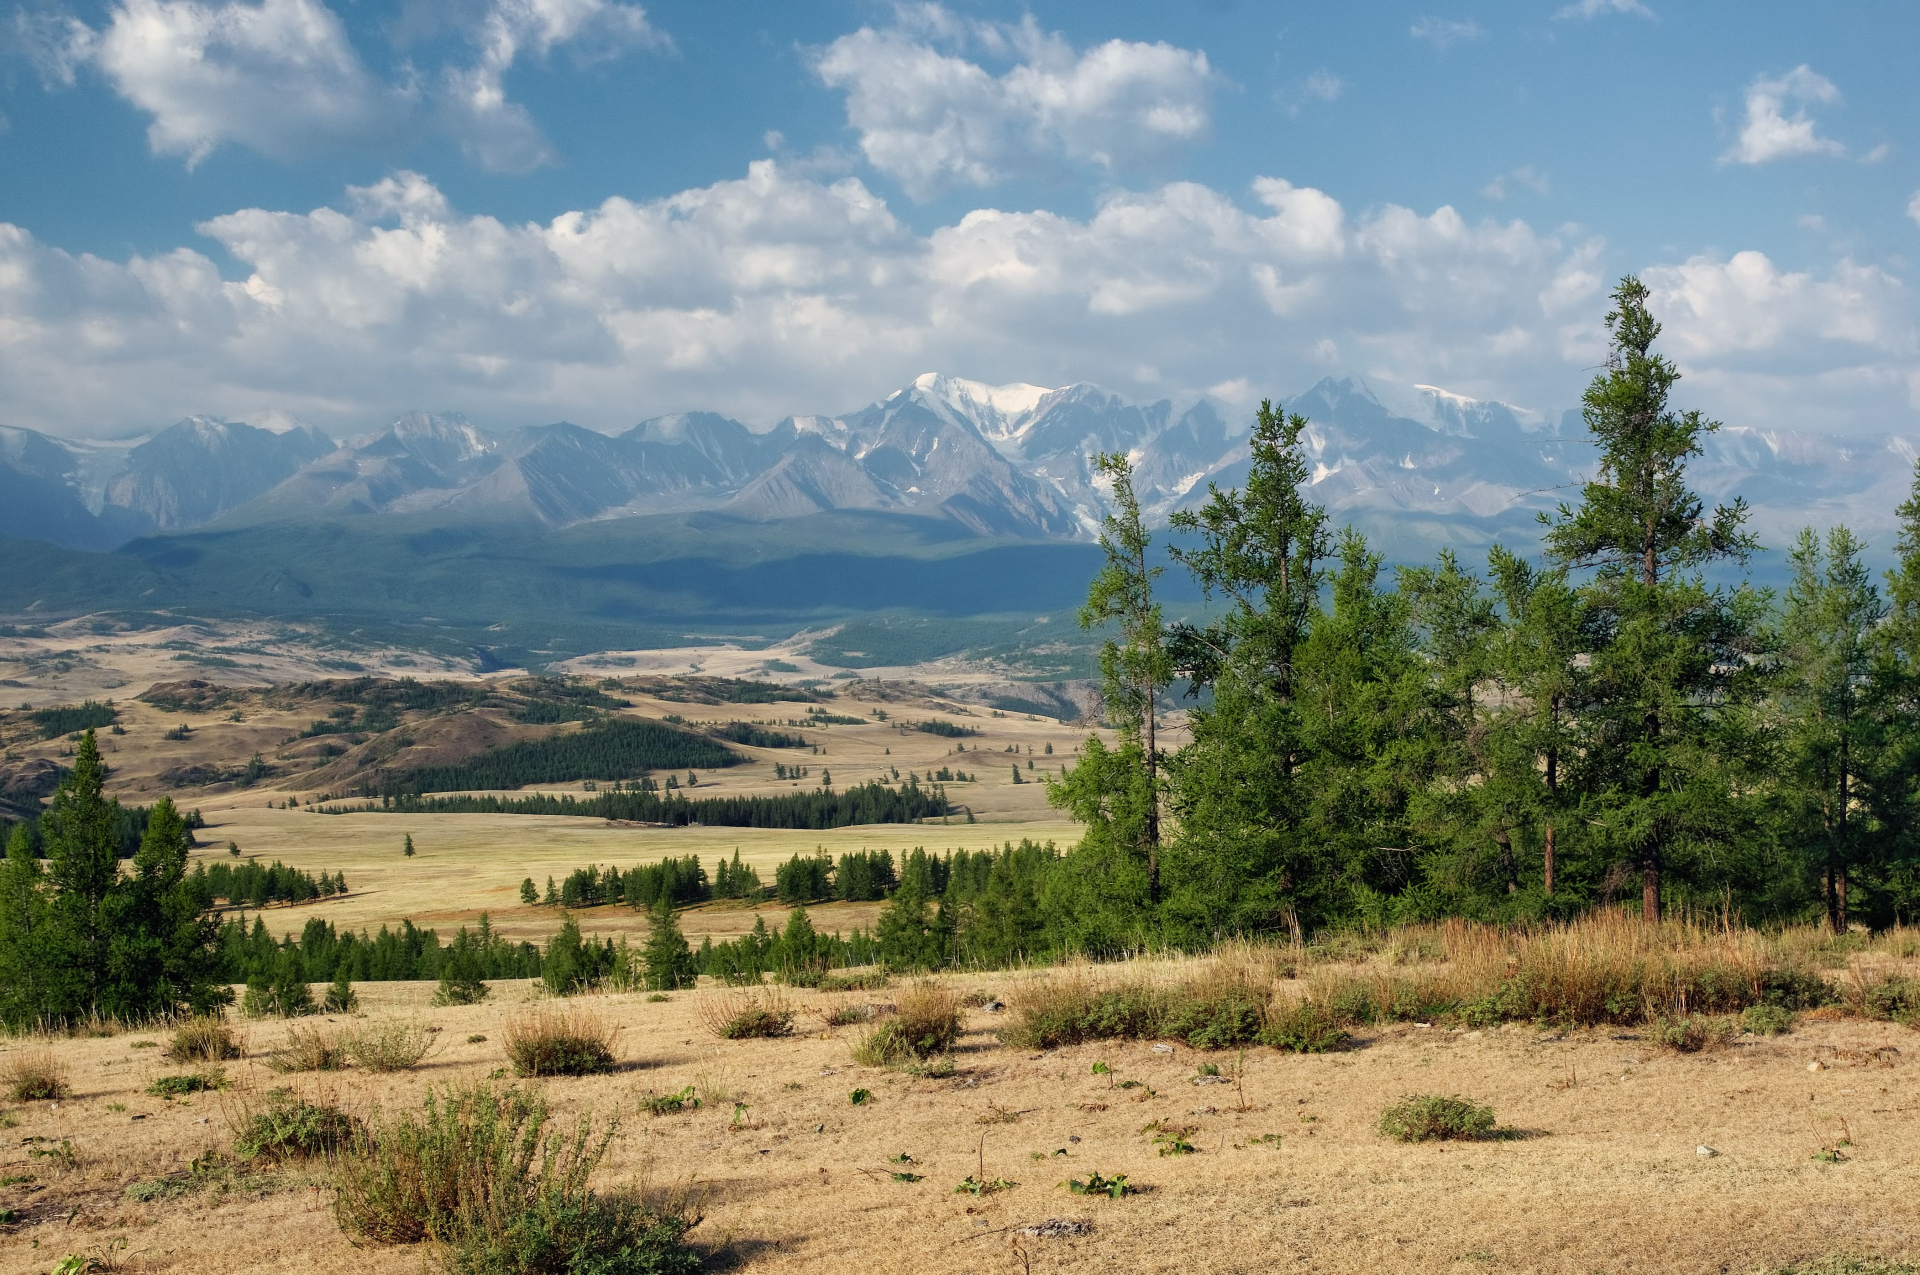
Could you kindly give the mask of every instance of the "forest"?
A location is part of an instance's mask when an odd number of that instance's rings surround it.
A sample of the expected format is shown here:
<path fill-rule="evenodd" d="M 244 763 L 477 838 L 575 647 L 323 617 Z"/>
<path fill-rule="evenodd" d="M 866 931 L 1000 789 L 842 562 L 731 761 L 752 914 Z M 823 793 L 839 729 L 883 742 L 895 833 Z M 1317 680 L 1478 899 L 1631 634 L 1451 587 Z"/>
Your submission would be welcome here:
<path fill-rule="evenodd" d="M 426 793 L 515 788 L 535 784 L 572 782 L 583 778 L 618 780 L 638 778 L 655 769 L 723 768 L 737 763 L 739 756 L 711 738 L 661 722 L 615 718 L 575 731 L 489 749 L 456 765 L 383 772 L 363 786 L 360 795 L 402 798 Z"/>
<path fill-rule="evenodd" d="M 912 781 L 895 787 L 876 782 L 837 791 L 828 787 L 777 796 L 687 798 L 676 793 L 661 794 L 650 785 L 583 796 L 538 794 L 506 797 L 485 795 L 418 796 L 405 792 L 362 805 L 336 804 L 313 807 L 323 815 L 369 811 L 393 813 L 468 813 L 578 816 L 645 823 L 818 830 L 870 823 L 903 823 L 950 815 L 953 811 L 940 784 L 925 788 Z"/>

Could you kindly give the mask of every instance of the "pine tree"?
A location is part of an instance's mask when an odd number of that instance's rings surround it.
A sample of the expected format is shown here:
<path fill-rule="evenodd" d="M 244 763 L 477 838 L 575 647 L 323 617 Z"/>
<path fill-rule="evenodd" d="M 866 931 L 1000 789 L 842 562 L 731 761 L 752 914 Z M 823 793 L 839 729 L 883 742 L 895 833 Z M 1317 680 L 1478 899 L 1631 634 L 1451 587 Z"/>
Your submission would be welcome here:
<path fill-rule="evenodd" d="M 816 958 L 817 934 L 804 907 L 796 907 L 790 913 L 779 942 L 780 962 L 783 978 L 790 983 L 804 981 L 806 975 L 818 972 L 819 966 Z"/>
<path fill-rule="evenodd" d="M 542 977 L 549 994 L 570 995 L 586 989 L 594 980 L 593 962 L 584 942 L 576 919 L 572 913 L 566 913 L 561 928 L 549 943 L 543 960 Z"/>
<path fill-rule="evenodd" d="M 670 900 L 663 897 L 652 912 L 649 935 L 642 954 L 646 985 L 649 990 L 664 992 L 694 986 L 698 970 L 692 952 L 678 926 Z"/>
<path fill-rule="evenodd" d="M 538 891 L 531 877 L 526 877 L 521 884 L 519 894 L 521 902 L 526 905 L 534 905 L 538 903 L 539 897 Z"/>
<path fill-rule="evenodd" d="M 0 1023 L 16 1031 L 33 1024 L 46 1013 L 56 975 L 49 962 L 49 891 L 39 861 L 33 853 L 33 837 L 27 824 L 15 824 L 8 838 L 5 861 L 0 866 Z"/>
<path fill-rule="evenodd" d="M 476 1004 L 488 997 L 489 989 L 483 978 L 484 968 L 482 958 L 484 944 L 475 941 L 463 925 L 447 950 L 434 1000 L 435 1005 L 447 1006 Z"/>
<path fill-rule="evenodd" d="M 102 795 L 106 774 L 92 729 L 86 732 L 76 747 L 73 769 L 62 783 L 42 823 L 47 838 L 48 878 L 52 893 L 47 947 L 48 975 L 41 1014 L 55 1022 L 70 1021 L 102 1007 L 113 977 L 112 925 L 120 894 L 118 805 Z"/>
<path fill-rule="evenodd" d="M 1871 840 L 1871 822 L 1855 814 L 1871 797 L 1878 760 L 1878 726 L 1866 703 L 1874 633 L 1888 613 L 1860 557 L 1864 547 L 1844 525 L 1831 529 L 1824 546 L 1810 527 L 1802 531 L 1791 554 L 1792 580 L 1787 593 L 1776 699 L 1787 761 L 1781 776 L 1788 836 L 1819 859 L 1828 924 L 1836 934 L 1847 928 L 1849 874 L 1865 859 Z"/>
<path fill-rule="evenodd" d="M 358 1007 L 357 994 L 353 988 L 346 962 L 342 961 L 337 968 L 335 976 L 324 996 L 321 1008 L 327 1013 L 350 1013 Z"/>
<path fill-rule="evenodd" d="M 1870 794 L 1873 815 L 1881 830 L 1881 852 L 1885 859 L 1881 885 L 1889 917 L 1909 924 L 1920 911 L 1920 463 L 1916 467 L 1910 497 L 1897 509 L 1901 522 L 1896 566 L 1886 573 L 1888 617 L 1875 632 L 1870 688 L 1872 708 L 1884 743 L 1879 779 Z"/>
<path fill-rule="evenodd" d="M 108 1001 L 107 1012 L 129 1016 L 174 1012 L 185 1007 L 202 1014 L 232 995 L 219 979 L 218 921 L 206 912 L 185 868 L 192 839 L 187 823 L 169 798 L 162 797 L 148 813 L 147 826 L 134 858 L 132 879 L 123 881 L 114 918 L 113 961 L 116 992 Z"/>
<path fill-rule="evenodd" d="M 416 852 L 411 834 L 406 834 L 403 852 L 404 857 L 413 857 Z"/>
<path fill-rule="evenodd" d="M 1679 371 L 1651 348 L 1661 329 L 1647 308 L 1648 289 L 1630 276 L 1616 287 L 1607 323 L 1612 339 L 1606 370 L 1595 378 L 1584 395 L 1584 419 L 1600 450 L 1597 477 L 1584 486 L 1578 510 L 1561 505 L 1545 536 L 1554 563 L 1589 574 L 1580 592 L 1595 636 L 1581 721 L 1591 810 L 1613 847 L 1640 868 L 1645 920 L 1656 923 L 1661 913 L 1663 877 L 1678 854 L 1724 840 L 1733 830 L 1725 808 L 1731 787 L 1724 730 L 1757 689 L 1758 675 L 1748 662 L 1759 603 L 1749 590 L 1709 587 L 1700 573 L 1720 561 L 1743 564 L 1758 544 L 1743 528 L 1748 512 L 1742 499 L 1706 514 L 1702 500 L 1686 485 L 1686 465 L 1718 425 L 1695 411 L 1675 412 L 1668 401 Z"/>

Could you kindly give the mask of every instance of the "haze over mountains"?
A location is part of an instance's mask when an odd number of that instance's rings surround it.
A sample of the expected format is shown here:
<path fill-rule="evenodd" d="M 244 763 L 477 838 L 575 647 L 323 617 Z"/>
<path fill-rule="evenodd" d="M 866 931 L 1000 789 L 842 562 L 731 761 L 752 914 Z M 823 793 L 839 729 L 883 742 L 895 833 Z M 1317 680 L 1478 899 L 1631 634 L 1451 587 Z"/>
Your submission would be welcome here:
<path fill-rule="evenodd" d="M 1091 475 L 1091 455 L 1116 449 L 1133 455 L 1138 493 L 1155 521 L 1203 500 L 1209 483 L 1243 483 L 1252 410 L 1207 399 L 1134 404 L 1091 385 L 996 387 L 930 373 L 864 409 L 837 417 L 793 416 L 764 431 L 703 411 L 653 418 L 612 436 L 563 422 L 488 434 L 457 415 L 406 414 L 378 433 L 340 445 L 311 428 L 272 430 L 195 416 L 134 445 L 81 442 L 0 426 L 0 534 L 101 551 L 141 536 L 204 527 L 423 514 L 462 522 L 521 521 L 554 527 L 648 515 L 714 512 L 749 522 L 773 522 L 835 511 L 867 511 L 944 520 L 975 537 L 1083 541 L 1095 535 L 1106 497 Z M 1283 405 L 1308 417 L 1315 495 L 1339 520 L 1358 523 L 1393 557 L 1424 557 L 1440 544 L 1533 543 L 1535 513 L 1571 495 L 1594 456 L 1575 412 L 1559 417 L 1430 388 L 1329 376 Z M 1796 526 L 1845 520 L 1883 544 L 1913 471 L 1914 442 L 1891 434 L 1838 439 L 1730 427 L 1711 437 L 1692 477 L 1709 501 L 1747 497 L 1764 540 L 1778 548 Z"/>

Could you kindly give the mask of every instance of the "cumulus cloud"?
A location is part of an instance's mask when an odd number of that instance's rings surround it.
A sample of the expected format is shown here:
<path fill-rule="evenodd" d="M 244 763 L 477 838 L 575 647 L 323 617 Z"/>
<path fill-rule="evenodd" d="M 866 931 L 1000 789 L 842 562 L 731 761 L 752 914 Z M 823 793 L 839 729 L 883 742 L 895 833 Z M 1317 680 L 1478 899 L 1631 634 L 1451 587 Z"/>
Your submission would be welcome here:
<path fill-rule="evenodd" d="M 120 96 L 151 117 L 148 142 L 156 154 L 181 155 L 191 168 L 223 144 L 236 144 L 285 161 L 324 147 L 371 144 L 428 127 L 452 133 L 485 168 L 525 170 L 551 158 L 546 143 L 524 108 L 508 100 L 502 82 L 505 71 L 523 56 L 545 57 L 564 44 L 584 57 L 613 55 L 629 47 L 671 48 L 640 8 L 607 0 L 493 0 L 468 33 L 475 53 L 470 64 L 450 64 L 423 82 L 411 75 L 390 83 L 371 72 L 326 0 L 230 0 L 216 5 L 194 0 L 118 0 L 98 30 L 68 16 L 16 16 L 18 30 L 45 82 L 72 85 L 81 66 L 95 68 Z"/>
<path fill-rule="evenodd" d="M 1745 122 L 1734 145 L 1721 158 L 1722 163 L 1762 164 L 1780 158 L 1802 155 L 1842 156 L 1846 149 L 1838 142 L 1821 136 L 1805 109 L 1809 104 L 1832 105 L 1841 100 L 1834 83 L 1802 64 L 1779 78 L 1758 78 L 1748 88 L 1745 99 Z M 1796 108 L 1790 116 L 1785 112 L 1790 104 Z"/>
<path fill-rule="evenodd" d="M 1906 207 L 1906 213 L 1916 224 L 1920 224 L 1920 192 L 1916 192 L 1914 196 L 1910 199 Z"/>
<path fill-rule="evenodd" d="M 1573 19 L 1590 20 L 1601 16 L 1615 14 L 1627 14 L 1653 19 L 1656 15 L 1640 0 L 1578 0 L 1555 13 L 1556 19 L 1564 20 Z"/>
<path fill-rule="evenodd" d="M 1468 20 L 1453 20 L 1430 16 L 1426 16 L 1415 21 L 1409 29 L 1409 33 L 1413 38 L 1433 44 L 1437 48 L 1445 48 L 1453 44 L 1480 38 L 1485 33 L 1476 21 Z"/>
<path fill-rule="evenodd" d="M 1018 25 L 974 22 L 933 4 L 899 11 L 893 26 L 865 27 L 813 53 L 811 67 L 823 83 L 846 94 L 847 119 L 868 162 L 919 200 L 953 187 L 991 185 L 1013 174 L 1070 163 L 1115 172 L 1154 164 L 1204 138 L 1210 125 L 1211 96 L 1218 80 L 1204 53 L 1165 44 L 1115 40 L 1077 51 L 1061 35 L 1042 32 L 1030 16 Z M 1011 65 L 997 75 L 968 54 Z"/>
<path fill-rule="evenodd" d="M 1550 191 L 1550 183 L 1546 175 L 1532 165 L 1522 165 L 1497 176 L 1482 189 L 1483 196 L 1497 201 L 1507 199 L 1519 187 L 1543 195 Z"/>

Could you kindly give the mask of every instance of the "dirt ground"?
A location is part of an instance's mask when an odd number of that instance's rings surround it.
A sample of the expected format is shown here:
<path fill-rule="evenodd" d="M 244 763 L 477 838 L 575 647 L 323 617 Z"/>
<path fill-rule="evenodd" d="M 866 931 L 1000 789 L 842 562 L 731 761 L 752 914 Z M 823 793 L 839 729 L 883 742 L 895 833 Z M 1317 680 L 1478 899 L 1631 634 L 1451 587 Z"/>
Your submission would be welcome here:
<path fill-rule="evenodd" d="M 591 1005 L 619 1026 L 617 1073 L 545 1084 L 560 1113 L 590 1110 L 622 1121 L 603 1181 L 695 1186 L 706 1218 L 693 1234 L 714 1269 L 760 1272 L 1313 1271 L 1749 1272 L 1840 1252 L 1889 1257 L 1920 1253 L 1920 1035 L 1894 1025 L 1810 1020 L 1788 1035 L 1698 1055 L 1665 1054 L 1627 1032 L 1460 1031 L 1403 1026 L 1367 1032 L 1347 1051 L 1310 1057 L 1249 1050 L 1243 1087 L 1194 1081 L 1200 1061 L 1233 1073 L 1236 1055 L 1115 1042 L 1040 1053 L 1008 1049 L 992 1032 L 1005 1015 L 971 1010 L 953 1078 L 933 1080 L 854 1065 L 849 1051 L 861 1028 L 824 1031 L 819 1011 L 833 999 L 887 1000 L 893 993 L 795 994 L 796 1035 L 782 1040 L 718 1041 L 700 1026 L 699 1007 L 726 991 L 706 988 L 654 1004 L 637 995 L 592 997 Z M 441 1049 L 411 1074 L 278 1077 L 259 1062 L 286 1032 L 279 1022 L 248 1024 L 249 1058 L 228 1068 L 240 1090 L 168 1102 L 143 1095 L 153 1076 L 182 1069 L 135 1045 L 156 1033 L 54 1043 L 76 1090 L 67 1102 L 12 1105 L 0 1141 L 0 1203 L 25 1219 L 0 1231 L 0 1274 L 44 1272 L 66 1253 L 121 1254 L 126 1271 L 400 1273 L 424 1269 L 421 1249 L 352 1248 L 333 1222 L 323 1175 L 298 1169 L 144 1205 L 125 1198 L 129 1183 L 187 1171 L 194 1158 L 229 1146 L 236 1095 L 280 1084 L 360 1110 L 418 1103 L 427 1085 L 483 1079 L 502 1065 L 501 1028 L 535 991 L 502 983 L 484 1006 L 434 1010 L 425 984 L 362 985 L 366 1014 L 415 1016 L 440 1029 Z M 1458 1094 L 1493 1107 L 1509 1139 L 1401 1146 L 1374 1131 L 1383 1106 L 1414 1092 Z M 1058 1184 L 1091 1171 L 1129 1174 L 1145 1193 L 1121 1200 L 1072 1196 Z M 641 1097 L 690 1085 L 708 1099 L 696 1113 L 651 1119 L 637 1108 Z M 1192 1125 L 1193 1155 L 1159 1157 L 1142 1128 L 1154 1119 Z M 1053 1218 L 1090 1220 L 1091 1232 L 1058 1240 L 1020 1236 L 1013 1228 Z M 1019 1185 L 978 1200 L 953 1188 L 979 1169 Z M 954 979 L 1001 993 L 1027 974 Z M 32 1152 L 70 1143 L 72 1166 Z M 904 1153 L 921 1182 L 894 1181 Z"/>

